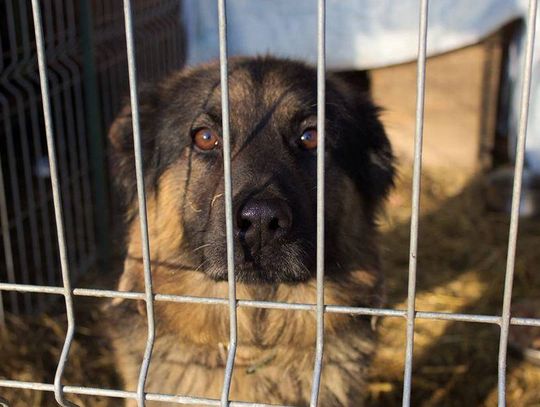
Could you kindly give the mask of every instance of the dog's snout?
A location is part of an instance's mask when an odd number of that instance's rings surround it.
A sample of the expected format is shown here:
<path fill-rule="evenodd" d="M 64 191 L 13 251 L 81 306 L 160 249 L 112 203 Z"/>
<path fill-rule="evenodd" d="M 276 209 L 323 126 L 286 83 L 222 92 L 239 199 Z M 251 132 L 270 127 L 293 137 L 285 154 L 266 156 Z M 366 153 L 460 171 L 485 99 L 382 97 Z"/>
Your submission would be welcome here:
<path fill-rule="evenodd" d="M 292 221 L 292 212 L 290 207 L 283 199 L 251 199 L 244 204 L 239 210 L 237 214 L 236 225 L 242 239 L 252 248 L 260 248 L 270 243 L 275 239 L 286 236 L 291 229 Z"/>

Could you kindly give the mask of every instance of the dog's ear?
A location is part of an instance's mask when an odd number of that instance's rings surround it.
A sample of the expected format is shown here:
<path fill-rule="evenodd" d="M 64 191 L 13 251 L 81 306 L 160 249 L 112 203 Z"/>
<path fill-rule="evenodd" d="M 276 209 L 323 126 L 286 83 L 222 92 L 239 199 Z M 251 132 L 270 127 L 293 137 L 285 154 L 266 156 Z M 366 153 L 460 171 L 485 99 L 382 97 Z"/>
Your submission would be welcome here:
<path fill-rule="evenodd" d="M 391 189 L 394 185 L 395 171 L 395 158 L 390 143 L 383 125 L 379 117 L 381 109 L 373 104 L 369 98 L 360 103 L 360 110 L 364 113 L 362 121 L 359 124 L 361 133 L 366 142 L 367 152 L 367 169 L 368 179 L 365 180 L 370 189 L 372 202 L 374 206 L 378 206 L 381 200 L 386 198 Z"/>
<path fill-rule="evenodd" d="M 130 203 L 136 194 L 136 186 L 132 112 L 130 104 L 128 100 L 110 127 L 108 135 L 110 149 L 109 160 L 110 173 L 115 184 L 119 189 L 126 203 Z M 140 90 L 138 97 L 139 105 L 139 117 L 143 165 L 146 174 L 149 167 L 148 164 L 154 155 L 155 145 L 155 131 L 157 119 L 159 97 L 156 88 L 146 87 Z"/>
<path fill-rule="evenodd" d="M 347 84 L 350 89 L 355 92 L 363 93 L 367 96 L 370 96 L 371 90 L 371 83 L 372 83 L 369 71 L 363 70 L 349 70 L 345 71 L 336 71 L 331 73 L 341 81 Z"/>
<path fill-rule="evenodd" d="M 381 109 L 373 103 L 368 89 L 359 86 L 359 79 L 354 75 L 346 75 L 338 74 L 334 76 L 338 90 L 345 98 L 349 117 L 347 122 L 352 122 L 352 126 L 346 130 L 351 135 L 344 140 L 339 154 L 351 176 L 355 179 L 360 190 L 365 199 L 367 210 L 372 213 L 377 210 L 381 203 L 387 196 L 394 184 L 395 170 L 395 160 L 389 140 L 379 116 Z"/>

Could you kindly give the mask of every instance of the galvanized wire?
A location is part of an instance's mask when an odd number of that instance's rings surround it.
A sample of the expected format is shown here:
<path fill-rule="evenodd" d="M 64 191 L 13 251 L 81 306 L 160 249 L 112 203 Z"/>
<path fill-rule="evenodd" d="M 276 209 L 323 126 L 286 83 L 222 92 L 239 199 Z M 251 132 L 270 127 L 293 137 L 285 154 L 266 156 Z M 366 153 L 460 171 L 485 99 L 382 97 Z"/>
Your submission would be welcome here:
<path fill-rule="evenodd" d="M 71 89 L 64 87 L 61 92 L 61 109 L 56 106 L 58 116 L 63 117 L 65 132 L 62 144 L 66 165 L 64 174 L 74 174 L 80 171 L 80 165 L 75 138 L 80 129 L 77 125 L 75 114 L 75 104 Z M 84 231 L 84 217 L 83 213 L 84 203 L 82 199 L 80 180 L 76 180 L 67 191 L 70 195 L 69 205 L 71 209 L 73 225 L 71 245 L 73 254 L 69 257 L 73 265 L 78 264 L 80 258 L 84 257 L 85 250 Z M 54 0 L 54 15 L 50 11 L 51 19 L 57 23 L 52 36 L 55 40 L 55 47 L 64 50 L 68 50 L 66 40 L 67 30 L 65 24 L 66 17 L 63 12 L 67 9 L 62 0 Z M 66 52 L 62 52 L 52 61 L 55 73 L 58 77 L 58 84 L 71 84 L 71 88 L 75 88 L 80 80 L 79 74 L 76 81 L 73 72 L 73 64 Z"/>
<path fill-rule="evenodd" d="M 16 136 L 14 130 L 15 126 L 12 125 L 11 116 L 12 103 L 10 103 L 10 99 L 15 98 L 20 123 L 20 99 L 17 88 L 7 79 L 17 71 L 17 59 L 18 61 L 16 30 L 14 18 L 13 5 L 10 0 L 5 3 L 5 9 L 7 16 L 7 27 L 9 46 L 8 50 L 10 63 L 4 67 L 0 78 L 0 82 L 8 93 L 8 98 L 0 94 L 0 102 L 4 115 L 4 123 L 6 130 L 6 141 L 8 169 L 8 173 L 12 195 L 13 209 L 15 221 L 15 240 L 18 250 L 12 252 L 12 254 L 17 253 L 18 263 L 20 268 L 21 280 L 26 284 L 30 283 L 30 276 L 27 251 L 22 212 L 21 196 L 19 174 L 17 167 L 17 154 L 15 148 L 15 140 Z M 31 300 L 28 296 L 24 296 L 24 310 L 31 313 L 33 309 Z"/>
<path fill-rule="evenodd" d="M 27 18 L 28 13 L 26 2 L 17 2 L 19 6 L 19 19 L 23 53 L 23 57 L 19 62 L 21 67 L 17 71 L 23 71 L 23 74 L 15 76 L 16 82 L 26 93 L 30 112 L 31 132 L 34 143 L 34 158 L 37 162 L 44 157 L 41 136 L 43 132 L 39 123 L 38 113 L 40 96 L 36 92 L 32 81 L 38 77 L 32 69 L 31 74 L 31 79 L 28 78 L 28 73 L 24 74 L 24 67 L 29 66 L 34 66 L 35 62 L 35 57 L 30 39 L 30 31 L 29 22 Z M 44 176 L 39 176 L 37 182 L 37 194 L 40 198 L 33 207 L 41 212 L 41 238 L 44 242 L 44 255 L 47 268 L 46 272 L 37 271 L 44 277 L 37 276 L 36 281 L 45 280 L 45 274 L 49 284 L 56 284 L 56 272 L 57 268 L 55 262 L 53 244 L 55 239 L 51 229 L 51 218 L 48 204 L 50 199 L 47 190 L 48 190 Z M 26 137 L 22 133 L 21 138 Z M 33 210 L 30 206 L 29 211 Z M 33 198 L 29 196 L 30 201 Z"/>
<path fill-rule="evenodd" d="M 6 152 L 3 170 L 7 198 L 5 202 L 9 219 L 6 224 L 10 229 L 12 260 L 17 273 L 17 280 L 30 284 L 57 284 L 59 278 L 53 219 L 52 214 L 52 192 L 48 183 L 48 165 L 44 165 L 42 160 L 47 158 L 42 147 L 45 137 L 40 113 L 41 105 L 41 95 L 36 85 L 39 80 L 38 67 L 32 30 L 28 14 L 30 3 L 7 0 L 2 3 L 0 15 L 5 23 L 4 57 L 0 62 L 0 100 Z M 49 89 L 55 133 L 66 238 L 78 244 L 68 246 L 68 258 L 73 272 L 81 270 L 80 264 L 86 263 L 92 253 L 82 247 L 82 236 L 85 232 L 91 232 L 91 227 L 82 223 L 79 215 L 75 224 L 71 220 L 71 210 L 78 215 L 92 207 L 89 194 L 84 200 L 77 197 L 77 191 L 84 174 L 89 175 L 82 164 L 85 157 L 74 154 L 77 143 L 72 140 L 75 136 L 86 141 L 86 135 L 79 119 L 84 116 L 85 108 L 77 102 L 77 89 L 80 85 L 81 79 L 76 61 L 78 49 L 77 40 L 71 41 L 66 39 L 76 35 L 74 24 L 74 8 L 70 1 L 65 6 L 61 0 L 41 2 L 42 26 L 45 34 L 44 43 L 48 69 Z M 5 303 L 11 312 L 43 311 L 47 298 L 42 296 L 35 297 L 22 295 L 22 303 L 11 301 Z M 69 197 L 73 190 L 77 199 L 73 200 Z M 12 282 L 9 265 L 7 279 Z M 66 136 L 69 149 L 64 149 Z M 69 130 L 65 135 L 63 127 Z"/>
<path fill-rule="evenodd" d="M 64 407 L 73 407 L 75 405 L 65 399 L 61 382 L 75 330 L 75 321 L 71 288 L 69 266 L 63 220 L 62 199 L 56 162 L 56 156 L 50 100 L 42 23 L 40 5 L 38 0 L 32 0 L 32 8 L 40 77 L 40 83 L 48 153 L 56 223 L 60 260 L 68 326 L 65 340 L 59 360 L 55 375 L 54 384 L 54 391 L 57 402 Z"/>
<path fill-rule="evenodd" d="M 16 280 L 13 259 L 12 245 L 9 230 L 9 221 L 7 209 L 7 202 L 4 183 L 4 179 L 2 167 L 2 161 L 0 156 L 0 217 L 2 233 L 3 244 L 8 281 L 14 284 Z M 11 291 L 10 298 L 11 309 L 13 313 L 18 314 L 19 310 L 16 293 Z M 2 318 L 2 325 L 5 326 L 5 322 Z M 4 309 L 2 301 L 2 311 Z M 1 301 L 4 297 L 0 297 Z"/>
<path fill-rule="evenodd" d="M 13 26 L 17 24 L 15 12 L 12 1 L 5 1 L 8 18 L 8 23 L 12 72 L 10 81 L 5 77 L 1 81 L 9 95 L 14 98 L 17 116 L 18 134 L 6 134 L 8 147 L 14 154 L 8 154 L 9 172 L 16 171 L 16 162 L 20 160 L 23 164 L 22 179 L 18 184 L 24 184 L 25 188 L 27 212 L 29 222 L 32 253 L 31 258 L 35 269 L 41 270 L 41 247 L 39 239 L 34 192 L 33 188 L 28 140 L 26 136 L 27 132 L 27 119 L 25 115 L 25 97 L 18 87 L 23 85 L 20 55 L 17 51 L 17 38 L 27 32 Z M 17 226 L 17 235 L 18 251 L 21 257 L 21 266 L 23 270 L 23 276 L 31 270 L 26 258 L 27 252 L 26 248 L 20 249 L 20 245 L 25 243 L 26 239 L 20 235 L 24 233 L 23 220 L 19 218 L 16 222 Z M 25 296 L 25 311 L 31 312 L 33 305 L 29 296 Z M 20 141 L 20 155 L 14 153 L 13 139 Z M 20 204 L 19 191 L 16 189 L 14 196 L 14 205 Z M 36 284 L 43 284 L 43 276 L 39 273 L 36 277 Z M 16 217 L 21 215 L 21 207 L 15 207 Z M 38 297 L 39 307 L 43 306 L 43 297 Z M 27 283 L 30 276 L 26 275 Z M 14 187 L 18 189 L 18 185 L 12 185 Z M 11 176 L 12 182 L 15 177 Z"/>
<path fill-rule="evenodd" d="M 406 340 L 403 393 L 402 406 L 406 407 L 410 405 L 412 378 L 415 318 L 416 282 L 419 221 L 422 156 L 423 130 L 426 62 L 427 34 L 428 18 L 428 0 L 422 0 L 420 6 L 420 19 L 418 43 L 417 74 L 416 133 L 415 131 L 412 201 L 412 207 L 410 233 L 410 248 L 409 263 L 407 309 Z"/>
<path fill-rule="evenodd" d="M 145 297 L 147 320 L 147 339 L 146 346 L 140 370 L 137 391 L 137 400 L 139 407 L 144 407 L 145 403 L 145 385 L 155 338 L 155 326 L 152 281 L 150 257 L 150 250 L 148 230 L 145 186 L 143 170 L 140 123 L 139 116 L 139 110 L 137 84 L 137 74 L 135 54 L 135 48 L 133 36 L 133 28 L 131 4 L 131 0 L 124 0 L 125 32 L 126 37 L 130 92 L 135 162 L 139 213 L 143 260 L 145 291 Z"/>
<path fill-rule="evenodd" d="M 537 10 L 537 0 L 529 0 L 525 59 L 523 69 L 523 79 L 521 93 L 519 122 L 512 198 L 511 217 L 509 232 L 508 248 L 503 301 L 501 326 L 498 361 L 498 405 L 502 407 L 506 405 L 506 372 L 508 337 L 511 315 L 511 304 L 517 240 L 518 233 L 521 192 L 527 129 L 529 108 L 531 81 Z"/>
<path fill-rule="evenodd" d="M 158 401 L 184 405 L 220 406 L 220 400 L 215 399 L 176 395 L 153 393 L 145 393 L 145 400 L 150 401 Z M 82 395 L 97 396 L 126 399 L 136 399 L 137 392 L 75 386 L 65 386 L 63 390 L 67 393 Z M 33 382 L 27 382 L 11 380 L 0 380 L 0 387 L 23 389 L 27 389 L 39 391 L 53 391 L 53 385 L 45 383 Z M 292 406 L 260 403 L 255 403 L 236 401 L 231 401 L 229 407 L 290 407 Z"/>
<path fill-rule="evenodd" d="M 76 224 L 74 214 L 73 202 L 68 174 L 70 173 L 69 164 L 69 159 L 67 149 L 67 125 L 64 120 L 65 100 L 65 96 L 66 92 L 62 65 L 50 50 L 54 48 L 56 40 L 56 26 L 53 11 L 53 7 L 51 2 L 41 2 L 43 5 L 43 12 L 44 44 L 47 48 L 47 55 L 51 56 L 48 60 L 48 81 L 50 90 L 51 102 L 51 119 L 54 120 L 55 130 L 55 135 L 54 139 L 57 147 L 56 151 L 57 155 L 56 160 L 59 172 L 63 178 L 60 184 L 62 192 L 63 217 L 65 226 L 64 229 L 67 241 L 75 243 L 74 229 Z M 78 257 L 75 244 L 70 244 L 66 247 L 68 260 L 76 264 Z"/>
<path fill-rule="evenodd" d="M 4 252 L 7 276 L 8 281 L 12 283 L 16 282 L 15 276 L 12 245 L 9 229 L 9 222 L 6 191 L 4 181 L 4 177 L 1 157 L 0 159 L 0 217 Z M 7 112 L 8 101 L 4 96 L 0 94 L 0 105 L 2 109 L 4 117 L 4 123 L 6 135 L 10 129 L 8 124 L 9 116 Z M 18 315 L 19 309 L 16 293 L 10 293 L 10 304 L 12 312 Z M 0 72 L 4 72 L 4 63 L 3 58 L 0 58 Z M 0 55 L 3 54 L 2 44 L 0 41 Z M 3 298 L 0 298 L 2 301 L 2 310 L 4 310 Z"/>
<path fill-rule="evenodd" d="M 501 316 L 439 312 L 416 311 L 416 319 L 422 319 L 482 323 L 500 325 L 502 320 Z M 324 313 L 338 313 L 356 315 L 391 317 L 407 318 L 407 311 L 403 310 L 335 305 L 325 305 Z M 237 307 L 243 307 L 316 312 L 318 304 L 300 303 L 290 303 L 273 301 L 253 300 L 237 300 Z M 145 292 L 120 291 L 83 288 L 74 288 L 72 292 L 74 296 L 101 298 L 135 300 L 146 300 Z M 154 301 L 163 302 L 190 303 L 229 306 L 229 299 L 214 297 L 205 297 L 182 295 L 160 294 L 153 294 Z M 24 293 L 34 293 L 58 295 L 63 295 L 64 291 L 63 287 L 41 286 L 20 284 L 0 283 L 0 291 L 12 291 Z M 511 325 L 522 326 L 540 326 L 540 318 L 531 318 L 511 317 Z"/>
<path fill-rule="evenodd" d="M 317 59 L 317 216 L 316 249 L 317 249 L 316 266 L 317 291 L 316 296 L 317 301 L 316 314 L 317 327 L 316 328 L 316 342 L 315 355 L 310 404 L 311 407 L 317 407 L 319 398 L 320 386 L 323 364 L 324 338 L 324 237 L 324 223 L 325 221 L 324 212 L 325 164 L 325 96 L 326 62 L 325 36 L 326 4 L 326 0 L 318 0 L 317 39 L 317 48 L 318 52 Z"/>
<path fill-rule="evenodd" d="M 229 405 L 229 397 L 237 345 L 237 314 L 236 283 L 234 265 L 233 209 L 232 198 L 231 150 L 230 135 L 230 119 L 229 98 L 228 77 L 227 32 L 226 0 L 218 0 L 219 33 L 220 55 L 220 79 L 221 85 L 223 145 L 224 181 L 225 203 L 226 231 L 227 255 L 228 293 L 230 333 L 228 354 L 224 374 L 224 380 L 221 397 L 221 406 L 225 407 Z"/>
<path fill-rule="evenodd" d="M 98 194 L 97 168 L 103 167 L 104 161 L 93 155 L 93 147 L 88 152 L 87 143 L 91 147 L 102 142 L 91 129 L 97 126 L 99 134 L 109 125 L 123 103 L 122 96 L 128 87 L 122 2 L 94 1 L 90 7 L 90 12 L 98 16 L 96 24 L 88 27 L 95 35 L 96 41 L 86 44 L 80 41 L 85 32 L 77 24 L 88 14 L 70 1 L 52 0 L 40 2 L 49 80 L 49 87 L 62 199 L 66 239 L 72 243 L 67 247 L 72 279 L 81 274 L 89 260 L 104 252 L 101 245 L 96 248 L 96 236 L 101 243 L 100 225 L 106 216 L 95 218 L 94 213 L 107 213 L 99 208 L 106 194 Z M 47 157 L 43 146 L 45 138 L 41 114 L 41 95 L 38 88 L 38 68 L 31 21 L 28 17 L 30 2 L 7 0 L 0 5 L 3 26 L 0 65 L 0 122 L 4 136 L 2 146 L 7 153 L 2 158 L 7 219 L 6 226 L 10 240 L 2 250 L 12 252 L 4 258 L 7 264 L 2 271 L 3 277 L 9 282 L 41 285 L 58 283 L 60 277 L 54 225 L 52 195 L 49 182 L 48 166 L 42 163 Z M 143 34 L 139 39 L 139 61 L 150 66 L 149 73 L 156 78 L 180 67 L 182 48 L 172 49 L 169 45 L 177 41 L 181 32 L 178 0 L 148 1 L 135 0 L 134 5 L 135 25 Z M 83 92 L 82 85 L 89 71 L 86 58 L 80 59 L 81 46 L 92 54 L 95 48 L 95 64 L 99 72 L 97 76 L 101 86 L 95 86 L 96 100 L 102 96 L 102 107 L 107 113 L 108 121 L 102 122 L 98 116 L 90 115 L 89 102 L 83 99 L 89 92 Z M 42 311 L 48 301 L 48 297 L 23 295 L 16 297 L 11 292 L 1 303 L 12 313 Z M 158 63 L 148 63 L 164 53 L 171 54 L 170 58 L 160 58 Z M 94 233 L 94 226 L 98 231 L 98 237 Z"/>
<path fill-rule="evenodd" d="M 94 230 L 94 218 L 91 204 L 92 200 L 91 191 L 90 168 L 88 160 L 89 155 L 87 147 L 86 132 L 86 120 L 85 115 L 86 109 L 83 96 L 83 77 L 75 60 L 71 57 L 65 57 L 65 63 L 70 72 L 71 77 L 75 79 L 73 89 L 75 103 L 74 104 L 77 129 L 78 151 L 71 153 L 71 160 L 79 162 L 80 176 L 80 181 L 82 192 L 82 196 L 80 205 L 83 210 L 84 221 L 78 226 L 81 230 L 80 235 L 84 238 L 85 246 L 82 252 L 87 255 L 93 254 L 96 250 L 96 244 Z M 67 34 L 66 47 L 70 50 L 76 51 L 79 44 L 79 40 L 77 36 L 77 24 L 73 2 L 68 1 L 66 5 L 67 25 L 66 36 Z M 88 120 L 94 119 L 89 116 Z M 90 133 L 88 136 L 93 137 Z"/>
<path fill-rule="evenodd" d="M 17 309 L 16 292 L 53 294 L 65 296 L 68 328 L 53 384 L 6 380 L 0 380 L 0 387 L 21 388 L 55 392 L 56 400 L 63 406 L 74 406 L 64 398 L 64 393 L 71 393 L 133 399 L 142 407 L 146 400 L 169 402 L 179 404 L 221 406 L 271 406 L 266 404 L 236 402 L 229 399 L 237 340 L 237 307 L 249 307 L 316 312 L 317 333 L 311 397 L 311 407 L 317 406 L 323 365 L 324 335 L 324 313 L 338 313 L 405 318 L 407 330 L 403 393 L 403 406 L 410 406 L 415 319 L 443 320 L 495 324 L 501 327 L 498 374 L 499 406 L 505 406 L 505 381 L 509 325 L 540 326 L 540 319 L 511 317 L 510 312 L 517 237 L 528 108 L 537 6 L 537 0 L 530 0 L 526 52 L 522 89 L 520 118 L 503 305 L 501 316 L 415 311 L 415 305 L 419 215 L 428 14 L 428 0 L 421 0 L 418 54 L 416 123 L 407 306 L 406 310 L 324 305 L 324 210 L 325 62 L 325 0 L 318 0 L 317 126 L 318 130 L 317 177 L 317 304 L 288 303 L 236 299 L 233 228 L 231 160 L 227 49 L 227 35 L 226 0 L 218 0 L 220 55 L 223 125 L 223 147 L 228 273 L 229 290 L 227 299 L 221 298 L 153 294 L 147 219 L 137 94 L 137 76 L 131 3 L 124 0 L 125 33 L 133 124 L 133 133 L 144 269 L 145 292 L 124 292 L 81 288 L 71 289 L 68 258 L 62 211 L 62 190 L 59 182 L 56 157 L 41 15 L 38 0 L 31 0 L 34 20 L 48 149 L 63 287 L 36 285 L 30 285 L 27 277 L 22 284 L 16 284 L 5 193 L 0 165 L 0 211 L 9 283 L 0 283 L 0 294 L 5 290 L 12 296 L 13 310 Z M 167 301 L 228 306 L 230 322 L 230 341 L 222 392 L 220 400 L 144 392 L 155 336 L 154 301 Z M 148 324 L 147 342 L 139 376 L 137 391 L 132 392 L 71 386 L 62 386 L 61 382 L 75 328 L 72 295 L 101 298 L 120 298 L 146 301 Z M 74 99 L 79 103 L 75 114 L 72 110 L 72 97 L 64 92 L 63 97 L 68 110 L 67 119 L 62 121 L 59 107 L 56 111 L 56 119 L 60 126 L 67 125 L 66 137 L 70 156 L 85 155 L 86 151 L 76 151 L 76 143 L 71 139 L 73 131 L 81 132 L 83 119 L 80 114 L 81 94 L 76 94 Z M 56 87 L 78 75 L 77 68 L 68 57 L 53 61 Z M 143 68 L 148 76 L 155 76 L 167 68 L 167 62 L 159 63 L 157 49 L 150 46 L 149 52 L 155 52 L 156 63 Z M 60 34 L 60 45 L 67 48 L 73 39 L 73 8 L 68 12 L 68 27 L 66 32 Z M 110 116 L 120 98 L 114 87 L 105 86 L 111 93 L 103 97 L 110 102 Z M 68 197 L 65 203 L 73 210 L 78 223 L 91 224 Z M 74 252 L 78 257 L 85 249 L 84 235 L 77 235 L 78 250 Z M 88 187 L 81 192 L 74 189 L 75 201 L 81 201 L 89 196 Z M 113 50 L 114 61 L 107 68 L 119 67 L 123 57 Z M 73 161 L 69 161 L 63 156 L 61 164 L 73 172 Z M 31 227 L 35 229 L 34 208 L 29 208 Z M 9 171 L 18 194 L 16 171 Z M 24 88 L 26 80 L 20 76 L 18 83 Z M 47 26 L 52 27 L 52 16 L 49 12 Z M 31 48 L 26 46 L 24 53 L 27 59 Z M 27 155 L 23 157 L 27 171 L 29 167 Z M 154 35 L 160 34 L 154 25 L 151 31 Z M 107 82 L 115 80 L 110 76 L 101 78 Z M 41 249 L 34 244 L 33 252 L 39 253 Z M 20 212 L 15 224 L 24 218 Z M 28 148 L 23 146 L 23 153 L 28 154 Z M 152 8 L 147 4 L 144 12 Z M 35 266 L 38 270 L 41 264 L 36 262 Z M 52 31 L 47 37 L 52 41 Z M 30 177 L 25 171 L 25 180 Z M 89 230 L 88 240 L 92 240 Z M 51 253 L 45 248 L 46 255 Z"/>

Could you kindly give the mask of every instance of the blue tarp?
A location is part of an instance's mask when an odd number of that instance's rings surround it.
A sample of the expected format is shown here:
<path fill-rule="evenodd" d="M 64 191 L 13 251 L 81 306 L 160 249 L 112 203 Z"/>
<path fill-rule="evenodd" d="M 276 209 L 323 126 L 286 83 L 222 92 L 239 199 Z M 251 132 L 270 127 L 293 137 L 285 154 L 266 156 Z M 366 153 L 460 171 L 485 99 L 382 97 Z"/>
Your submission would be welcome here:
<path fill-rule="evenodd" d="M 419 0 L 327 0 L 327 64 L 329 69 L 367 69 L 411 61 L 416 58 L 418 37 Z M 316 62 L 316 36 L 317 6 L 315 0 L 227 0 L 229 55 L 253 55 L 269 53 L 274 55 Z M 476 43 L 508 22 L 526 16 L 528 0 L 430 0 L 429 13 L 428 54 L 435 55 Z M 195 64 L 218 58 L 219 52 L 216 0 L 184 0 L 184 12 L 187 31 L 188 64 Z M 540 174 L 540 37 L 536 47 L 526 156 L 529 168 Z M 512 64 L 508 73 L 512 86 L 510 119 L 511 141 L 516 133 L 520 91 L 520 78 L 523 55 L 523 41 L 519 39 L 512 44 L 511 60 Z"/>

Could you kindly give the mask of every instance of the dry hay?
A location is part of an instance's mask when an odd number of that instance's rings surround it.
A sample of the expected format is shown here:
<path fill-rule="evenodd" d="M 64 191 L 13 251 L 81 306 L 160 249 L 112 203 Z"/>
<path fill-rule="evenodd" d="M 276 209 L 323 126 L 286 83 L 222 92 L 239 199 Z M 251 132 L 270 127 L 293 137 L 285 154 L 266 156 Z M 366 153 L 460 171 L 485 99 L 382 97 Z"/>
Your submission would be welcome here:
<path fill-rule="evenodd" d="M 481 182 L 468 180 L 461 174 L 440 171 L 423 176 L 418 263 L 416 309 L 424 311 L 455 312 L 488 315 L 500 315 L 507 253 L 509 216 L 485 212 Z M 416 324 L 412 400 L 413 406 L 497 406 L 497 385 L 498 327 L 486 324 L 444 321 L 418 320 Z M 405 175 L 401 179 L 390 203 L 384 225 L 384 252 L 388 307 L 406 309 L 410 214 L 411 178 Z M 401 401 L 405 334 L 405 323 L 402 319 L 386 318 L 381 323 L 381 343 L 372 371 L 370 406 L 399 406 Z M 540 262 L 540 220 L 521 220 L 514 283 L 514 300 L 540 298 L 540 274 L 537 269 Z M 540 368 L 511 355 L 508 366 L 508 406 L 540 406 Z"/>
<path fill-rule="evenodd" d="M 7 332 L 2 332 L 0 346 L 0 377 L 5 379 L 45 383 L 53 383 L 56 365 L 63 345 L 67 326 L 67 321 L 61 302 L 48 314 L 37 316 L 19 316 L 7 315 Z M 103 337 L 100 321 L 103 316 L 100 305 L 97 301 L 76 299 L 75 305 L 77 310 L 75 339 L 72 345 L 63 383 L 67 385 L 82 385 L 90 387 L 118 388 L 120 384 L 111 361 L 109 344 Z M 58 406 L 52 393 L 48 392 L 0 388 L 0 397 L 5 398 L 10 407 Z M 121 405 L 120 401 L 106 398 L 70 395 L 66 397 L 80 406 L 105 407 Z"/>
<path fill-rule="evenodd" d="M 508 232 L 508 216 L 485 213 L 481 189 L 477 182 L 469 182 L 462 175 L 442 172 L 424 176 L 423 182 L 418 265 L 417 309 L 495 315 L 501 310 Z M 473 323 L 419 320 L 416 325 L 412 404 L 418 406 L 496 406 L 498 329 L 492 325 Z M 56 311 L 41 317 L 8 317 L 8 330 L 0 343 L 0 377 L 5 378 L 51 383 L 64 336 L 66 325 L 61 302 Z M 106 322 L 99 300 L 77 299 L 77 332 L 70 356 L 65 383 L 95 387 L 119 388 L 120 384 L 111 363 L 110 350 L 99 334 L 107 326 L 96 322 Z M 404 174 L 390 200 L 387 214 L 382 226 L 388 307 L 404 309 L 406 305 L 410 204 L 410 177 Z M 381 343 L 372 369 L 369 402 L 370 406 L 401 406 L 405 322 L 399 318 L 385 318 L 380 321 Z M 540 220 L 521 221 L 513 299 L 540 298 L 540 274 L 536 266 L 540 263 Z M 513 406 L 540 406 L 540 368 L 510 356 L 508 368 L 508 403 Z M 12 406 L 55 406 L 51 393 L 0 389 L 0 396 L 10 400 Z M 120 400 L 68 396 L 81 405 L 101 407 L 122 405 Z"/>

